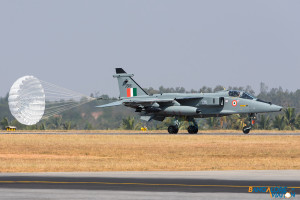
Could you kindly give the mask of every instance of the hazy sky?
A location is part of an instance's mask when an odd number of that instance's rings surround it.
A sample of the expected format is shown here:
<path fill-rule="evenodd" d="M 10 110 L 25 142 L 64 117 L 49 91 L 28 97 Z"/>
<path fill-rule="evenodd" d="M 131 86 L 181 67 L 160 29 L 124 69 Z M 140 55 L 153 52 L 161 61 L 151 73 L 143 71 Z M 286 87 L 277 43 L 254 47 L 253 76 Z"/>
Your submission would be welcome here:
<path fill-rule="evenodd" d="M 115 67 L 123 67 L 127 72 L 135 74 L 135 80 L 143 87 L 152 87 L 157 88 L 162 85 L 166 87 L 182 86 L 188 89 L 198 89 L 204 85 L 213 87 L 219 84 L 226 86 L 243 86 L 250 85 L 259 92 L 259 83 L 264 82 L 270 87 L 281 87 L 293 91 L 299 88 L 300 58 L 300 1 L 252 1 L 211 1 L 168 0 L 129 1 L 123 0 L 115 1 L 67 0 L 52 1 L 20 1 L 9 0 L 0 2 L 0 67 L 1 71 L 0 84 L 0 96 L 5 95 L 15 80 L 23 75 L 33 75 L 41 79 L 88 95 L 92 92 L 98 91 L 111 96 L 119 96 L 117 82 L 113 77 Z"/>

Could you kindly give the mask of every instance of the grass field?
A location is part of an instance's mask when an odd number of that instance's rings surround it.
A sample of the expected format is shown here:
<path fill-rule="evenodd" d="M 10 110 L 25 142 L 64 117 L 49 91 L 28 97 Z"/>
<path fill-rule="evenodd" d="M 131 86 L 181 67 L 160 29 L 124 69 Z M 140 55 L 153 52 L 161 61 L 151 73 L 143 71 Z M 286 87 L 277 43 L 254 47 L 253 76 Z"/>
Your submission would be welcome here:
<path fill-rule="evenodd" d="M 214 136 L 210 135 L 42 135 L 34 134 L 26 135 L 22 134 L 16 135 L 0 135 L 0 172 L 41 172 L 96 171 L 133 171 L 192 170 L 235 170 L 296 169 L 300 169 L 300 136 L 262 136 L 248 135 L 230 136 L 218 135 Z"/>

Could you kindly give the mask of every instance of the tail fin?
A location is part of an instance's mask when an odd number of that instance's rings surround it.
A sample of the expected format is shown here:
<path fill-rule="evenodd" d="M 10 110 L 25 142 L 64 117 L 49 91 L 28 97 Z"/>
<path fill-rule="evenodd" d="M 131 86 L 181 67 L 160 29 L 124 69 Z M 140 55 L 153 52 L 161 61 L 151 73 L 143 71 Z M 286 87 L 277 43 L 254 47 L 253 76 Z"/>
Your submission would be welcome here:
<path fill-rule="evenodd" d="M 120 92 L 120 97 L 126 97 L 143 96 L 148 95 L 131 77 L 135 76 L 132 74 L 128 74 L 121 68 L 116 68 L 116 75 L 112 76 L 118 79 L 119 88 Z"/>

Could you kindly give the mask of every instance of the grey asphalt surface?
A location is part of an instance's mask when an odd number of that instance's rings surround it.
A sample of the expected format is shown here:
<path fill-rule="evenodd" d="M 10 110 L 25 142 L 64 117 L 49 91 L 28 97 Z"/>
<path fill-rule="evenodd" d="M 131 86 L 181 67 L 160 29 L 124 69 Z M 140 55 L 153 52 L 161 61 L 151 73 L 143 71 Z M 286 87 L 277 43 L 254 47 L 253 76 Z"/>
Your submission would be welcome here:
<path fill-rule="evenodd" d="M 260 171 L 248 171 L 209 171 L 187 172 L 116 172 L 74 173 L 0 173 L 0 199 L 100 199 L 132 199 L 180 199 L 184 198 L 195 199 L 270 199 L 269 194 L 263 193 L 248 193 L 249 186 L 283 186 L 295 188 L 296 194 L 300 194 L 300 170 L 282 170 Z"/>

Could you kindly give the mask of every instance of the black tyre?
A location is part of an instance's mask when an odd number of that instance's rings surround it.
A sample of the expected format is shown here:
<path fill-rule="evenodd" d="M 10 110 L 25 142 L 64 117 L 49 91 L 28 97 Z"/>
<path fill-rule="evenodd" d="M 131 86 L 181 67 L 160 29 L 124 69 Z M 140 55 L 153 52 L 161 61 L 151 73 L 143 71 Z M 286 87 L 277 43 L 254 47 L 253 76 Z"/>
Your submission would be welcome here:
<path fill-rule="evenodd" d="M 174 126 L 174 130 L 173 134 L 177 134 L 179 129 L 178 126 Z"/>
<path fill-rule="evenodd" d="M 188 129 L 187 129 L 189 134 L 192 134 L 193 133 L 192 126 L 189 126 Z"/>
<path fill-rule="evenodd" d="M 250 128 L 249 128 L 245 126 L 244 128 L 243 126 L 243 132 L 244 134 L 248 134 L 250 132 Z"/>
<path fill-rule="evenodd" d="M 198 131 L 198 127 L 194 126 L 192 126 L 192 125 L 188 127 L 188 133 L 192 134 L 196 134 Z"/>
<path fill-rule="evenodd" d="M 174 125 L 170 126 L 169 125 L 168 130 L 169 134 L 177 134 L 178 132 L 178 127 L 176 126 L 172 126 Z"/>
<path fill-rule="evenodd" d="M 194 134 L 197 134 L 198 132 L 198 127 L 196 126 L 194 126 Z"/>
<path fill-rule="evenodd" d="M 169 126 L 168 129 L 169 134 L 173 134 L 174 130 L 174 126 Z"/>

